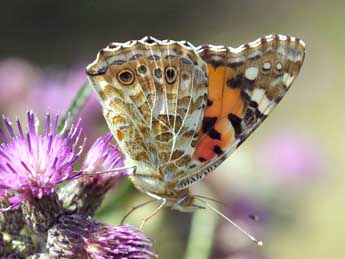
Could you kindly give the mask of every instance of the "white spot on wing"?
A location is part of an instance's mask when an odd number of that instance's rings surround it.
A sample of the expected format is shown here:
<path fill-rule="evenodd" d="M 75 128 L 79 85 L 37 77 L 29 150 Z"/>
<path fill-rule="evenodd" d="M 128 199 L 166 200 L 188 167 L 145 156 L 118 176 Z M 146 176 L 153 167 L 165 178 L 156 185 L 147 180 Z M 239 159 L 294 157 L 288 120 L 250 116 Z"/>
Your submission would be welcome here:
<path fill-rule="evenodd" d="M 276 65 L 276 69 L 279 71 L 282 70 L 283 67 L 281 63 L 277 63 Z"/>
<path fill-rule="evenodd" d="M 254 101 L 259 104 L 260 103 L 262 99 L 265 94 L 265 90 L 264 89 L 256 88 L 258 89 L 254 89 L 253 94 L 252 92 L 251 100 Z"/>
<path fill-rule="evenodd" d="M 294 78 L 290 73 L 284 73 L 283 77 L 283 81 L 286 86 L 290 86 Z"/>
<path fill-rule="evenodd" d="M 258 104 L 258 110 L 265 115 L 266 115 L 269 113 L 270 109 L 266 109 L 272 104 L 272 101 L 267 97 L 264 89 L 260 89 L 260 88 L 254 90 L 252 95 L 250 99 Z"/>
<path fill-rule="evenodd" d="M 287 41 L 285 40 L 287 40 L 287 36 L 283 35 L 278 35 L 279 40 Z"/>
<path fill-rule="evenodd" d="M 264 114 L 267 115 L 269 112 L 269 110 L 267 109 L 271 103 L 271 102 L 268 97 L 264 94 L 263 97 L 260 102 L 258 106 L 259 111 Z"/>
<path fill-rule="evenodd" d="M 254 67 L 250 67 L 246 69 L 245 73 L 245 77 L 249 80 L 255 80 L 257 78 L 259 70 L 257 69 L 259 68 Z"/>
<path fill-rule="evenodd" d="M 265 64 L 264 62 L 262 66 L 264 70 L 270 70 L 271 68 L 271 63 L 269 62 L 265 62 Z"/>

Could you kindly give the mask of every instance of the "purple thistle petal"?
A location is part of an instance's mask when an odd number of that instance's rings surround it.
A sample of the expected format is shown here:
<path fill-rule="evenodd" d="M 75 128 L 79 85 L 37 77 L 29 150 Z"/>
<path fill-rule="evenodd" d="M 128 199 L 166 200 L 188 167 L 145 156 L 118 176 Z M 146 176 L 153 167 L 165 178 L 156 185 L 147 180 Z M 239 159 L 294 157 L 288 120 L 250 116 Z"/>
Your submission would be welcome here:
<path fill-rule="evenodd" d="M 13 138 L 15 137 L 15 134 L 13 129 L 12 124 L 7 117 L 4 117 L 4 121 L 8 131 L 9 135 Z"/>
<path fill-rule="evenodd" d="M 59 116 L 57 115 L 56 114 L 55 119 L 53 125 L 51 129 L 51 133 L 50 131 L 51 134 L 55 134 L 57 129 L 59 120 Z M 65 125 L 66 127 L 67 122 L 66 120 Z"/>
<path fill-rule="evenodd" d="M 10 159 L 5 152 L 1 149 L 0 150 L 0 156 L 1 156 L 6 159 L 9 160 Z M 4 168 L 1 166 L 0 164 L 0 168 Z"/>
<path fill-rule="evenodd" d="M 26 164 L 22 161 L 21 162 L 21 163 L 26 170 L 27 172 L 31 174 L 31 176 L 34 176 L 34 172 L 33 174 L 32 170 L 30 170 Z"/>
<path fill-rule="evenodd" d="M 34 113 L 33 115 L 32 111 L 29 111 L 27 114 L 28 119 L 29 133 L 27 134 L 32 134 L 33 136 L 36 132 L 35 128 Z"/>
<path fill-rule="evenodd" d="M 17 127 L 19 132 L 20 137 L 24 138 L 24 136 L 21 124 L 18 118 L 16 118 Z M 1 127 L 0 129 L 1 131 Z"/>
<path fill-rule="evenodd" d="M 31 142 L 30 134 L 28 132 L 27 137 L 27 145 L 29 149 L 29 152 L 32 153 L 32 149 Z"/>
<path fill-rule="evenodd" d="M 2 211 L 8 211 L 18 208 L 23 200 L 26 198 L 26 195 L 22 194 L 24 195 L 19 195 L 12 197 L 9 198 L 9 200 L 11 204 L 10 206 L 6 208 L 0 209 Z"/>

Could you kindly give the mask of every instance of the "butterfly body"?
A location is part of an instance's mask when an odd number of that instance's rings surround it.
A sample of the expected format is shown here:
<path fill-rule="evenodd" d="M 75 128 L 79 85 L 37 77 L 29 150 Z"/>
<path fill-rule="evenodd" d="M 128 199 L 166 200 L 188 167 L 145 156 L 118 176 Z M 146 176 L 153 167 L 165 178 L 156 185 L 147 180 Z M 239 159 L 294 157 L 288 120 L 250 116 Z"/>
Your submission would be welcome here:
<path fill-rule="evenodd" d="M 263 38 L 235 49 L 209 45 L 195 47 L 188 42 L 162 41 L 150 37 L 124 43 L 114 43 L 99 52 L 96 60 L 88 66 L 87 73 L 100 98 L 104 115 L 108 125 L 126 158 L 126 166 L 136 166 L 136 172 L 130 177 L 135 186 L 142 191 L 167 201 L 168 206 L 184 211 L 195 208 L 193 198 L 189 192 L 190 185 L 203 178 L 230 155 L 267 116 L 274 106 L 281 100 L 299 71 L 304 59 L 304 42 L 295 38 L 276 35 Z"/>

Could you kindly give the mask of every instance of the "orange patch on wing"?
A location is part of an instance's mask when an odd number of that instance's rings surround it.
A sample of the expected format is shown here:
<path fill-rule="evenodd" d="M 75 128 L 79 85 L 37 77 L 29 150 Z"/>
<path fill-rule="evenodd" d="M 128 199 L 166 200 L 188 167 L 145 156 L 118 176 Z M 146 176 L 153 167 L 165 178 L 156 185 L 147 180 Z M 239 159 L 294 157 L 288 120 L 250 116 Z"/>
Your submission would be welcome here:
<path fill-rule="evenodd" d="M 236 76 L 235 72 L 232 68 L 221 66 L 214 68 L 213 65 L 208 65 L 209 71 L 208 98 L 212 103 L 210 106 L 206 107 L 205 113 L 205 117 L 217 118 L 217 121 L 214 126 L 214 130 L 220 134 L 220 139 L 211 138 L 208 134 L 201 134 L 200 140 L 194 156 L 197 159 L 202 158 L 206 160 L 209 160 L 217 156 L 214 150 L 215 146 L 219 146 L 224 152 L 230 146 L 234 139 L 234 130 L 228 118 L 228 114 L 231 113 L 241 117 L 244 107 L 244 103 L 241 97 L 241 90 L 227 86 L 227 81 Z"/>
<path fill-rule="evenodd" d="M 225 71 L 225 67 L 220 67 L 214 68 L 212 64 L 211 66 L 209 63 L 208 67 L 209 71 L 208 86 L 208 99 L 212 101 L 212 105 L 207 107 L 205 111 L 205 117 L 218 117 L 221 110 L 222 104 L 223 87 L 225 79 L 224 75 Z"/>
<path fill-rule="evenodd" d="M 234 77 L 235 77 L 236 73 L 232 68 L 224 66 L 220 66 L 216 68 L 213 67 L 213 65 L 208 65 L 209 72 L 208 91 L 208 99 L 212 101 L 212 105 L 207 107 L 205 113 L 205 117 L 223 117 L 230 113 L 235 114 L 239 116 L 243 109 L 243 102 L 240 95 L 241 91 L 240 89 L 234 89 L 227 86 L 227 81 Z"/>
<path fill-rule="evenodd" d="M 223 105 L 220 117 L 223 118 L 223 117 L 227 117 L 229 113 L 235 114 L 235 115 L 239 116 L 243 113 L 244 103 L 241 97 L 241 90 L 239 89 L 233 89 L 226 86 L 224 87 L 223 96 Z"/>
<path fill-rule="evenodd" d="M 207 161 L 212 159 L 215 155 L 215 153 L 211 147 L 213 147 L 217 141 L 217 140 L 212 139 L 210 136 L 206 135 L 202 135 L 202 141 L 199 143 L 194 155 L 194 159 L 195 157 L 198 161 L 199 158 L 205 159 Z"/>

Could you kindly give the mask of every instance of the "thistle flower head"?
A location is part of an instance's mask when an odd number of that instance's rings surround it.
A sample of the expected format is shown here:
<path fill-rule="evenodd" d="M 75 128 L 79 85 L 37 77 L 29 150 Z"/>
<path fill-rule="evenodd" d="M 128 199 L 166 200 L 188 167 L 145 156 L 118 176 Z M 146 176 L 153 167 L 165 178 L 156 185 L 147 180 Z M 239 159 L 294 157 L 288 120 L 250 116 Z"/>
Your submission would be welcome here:
<path fill-rule="evenodd" d="M 105 171 L 103 170 L 110 170 L 116 168 L 122 167 L 124 164 L 124 159 L 118 149 L 118 145 L 112 145 L 111 142 L 112 138 L 113 138 L 111 133 L 109 133 L 104 136 L 97 139 L 88 152 L 84 161 L 82 165 L 81 169 L 89 174 Z M 124 176 L 128 175 L 124 172 L 116 172 L 112 173 L 106 173 L 97 175 L 93 175 L 93 179 L 97 178 L 98 181 L 107 182 L 114 182 L 120 176 Z"/>
<path fill-rule="evenodd" d="M 62 217 L 56 225 L 48 231 L 48 237 L 47 248 L 50 255 L 54 258 L 71 258 L 76 259 L 80 258 L 99 259 L 149 259 L 157 256 L 152 249 L 152 240 L 148 238 L 140 231 L 134 227 L 127 225 L 113 226 L 101 224 L 94 221 L 90 218 L 82 215 L 75 214 Z"/>
<path fill-rule="evenodd" d="M 116 145 L 111 144 L 112 135 L 110 133 L 97 139 L 88 152 L 83 163 L 82 164 L 81 169 L 84 173 L 79 179 L 70 182 L 60 189 L 59 192 L 60 199 L 64 201 L 64 207 L 71 212 L 87 215 L 92 215 L 101 204 L 104 197 L 108 190 L 117 184 L 122 175 L 128 175 L 122 171 L 118 171 L 112 172 L 112 170 L 122 167 L 124 164 L 124 160 Z M 98 173 L 106 170 L 109 170 L 105 173 Z"/>
<path fill-rule="evenodd" d="M 96 259 L 119 259 L 123 258 L 134 259 L 149 259 L 157 256 L 153 252 L 151 246 L 152 241 L 148 238 L 141 232 L 133 226 L 127 225 L 115 226 L 117 227 L 106 225 L 100 225 L 95 233 L 94 233 L 87 239 L 85 239 L 86 249 L 91 258 Z"/>
<path fill-rule="evenodd" d="M 79 126 L 79 122 L 70 129 L 66 136 L 63 135 L 64 131 L 57 133 L 59 118 L 57 115 L 53 120 L 47 113 L 45 127 L 43 134 L 39 133 L 38 127 L 39 123 L 32 112 L 28 112 L 28 129 L 24 131 L 19 120 L 16 121 L 18 134 L 16 134 L 13 126 L 9 119 L 4 117 L 3 121 L 7 129 L 8 135 L 0 127 L 0 136 L 4 142 L 0 146 L 0 190 L 12 193 L 10 200 L 12 204 L 11 208 L 17 207 L 24 200 L 30 197 L 34 197 L 39 199 L 46 195 L 54 193 L 58 184 L 76 177 L 73 169 L 73 165 L 82 151 L 84 144 L 79 145 L 81 130 Z"/>

